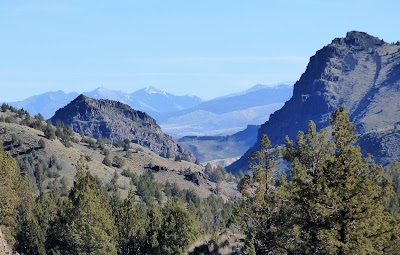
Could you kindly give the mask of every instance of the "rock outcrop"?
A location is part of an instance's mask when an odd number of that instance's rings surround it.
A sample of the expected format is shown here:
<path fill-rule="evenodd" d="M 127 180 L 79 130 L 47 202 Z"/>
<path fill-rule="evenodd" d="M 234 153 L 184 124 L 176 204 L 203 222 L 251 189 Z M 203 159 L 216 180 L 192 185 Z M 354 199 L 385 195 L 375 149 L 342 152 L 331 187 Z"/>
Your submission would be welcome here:
<path fill-rule="evenodd" d="M 8 245 L 2 232 L 1 227 L 0 230 L 0 255 L 19 255 L 19 253 L 13 251 L 11 247 Z"/>
<path fill-rule="evenodd" d="M 387 43 L 380 39 L 362 32 L 353 31 L 347 33 L 346 38 L 336 38 L 331 43 L 320 50 L 311 58 L 306 70 L 295 84 L 292 98 L 279 110 L 270 116 L 269 120 L 262 125 L 258 133 L 258 141 L 263 134 L 268 134 L 273 144 L 281 144 L 284 140 L 286 135 L 295 140 L 298 130 L 306 130 L 309 120 L 313 120 L 316 124 L 318 129 L 328 127 L 332 112 L 340 106 L 345 105 L 360 135 L 359 142 L 364 153 L 370 153 L 376 162 L 385 165 L 396 159 L 400 159 L 400 147 L 397 142 L 400 136 L 400 43 Z M 247 156 L 253 151 L 258 149 L 258 143 L 238 161 L 227 168 L 234 172 L 239 169 L 246 169 Z"/>
<path fill-rule="evenodd" d="M 193 155 L 186 151 L 173 140 L 170 136 L 163 133 L 160 127 L 153 118 L 143 112 L 134 110 L 130 106 L 116 101 L 108 100 L 97 100 L 81 95 L 63 108 L 59 109 L 51 119 L 53 124 L 60 121 L 72 127 L 75 132 L 82 132 L 86 135 L 96 138 L 102 137 L 114 141 L 121 141 L 127 138 L 132 142 L 148 148 L 152 151 L 162 156 L 168 155 L 171 157 L 180 156 L 182 158 L 193 162 L 195 159 Z"/>

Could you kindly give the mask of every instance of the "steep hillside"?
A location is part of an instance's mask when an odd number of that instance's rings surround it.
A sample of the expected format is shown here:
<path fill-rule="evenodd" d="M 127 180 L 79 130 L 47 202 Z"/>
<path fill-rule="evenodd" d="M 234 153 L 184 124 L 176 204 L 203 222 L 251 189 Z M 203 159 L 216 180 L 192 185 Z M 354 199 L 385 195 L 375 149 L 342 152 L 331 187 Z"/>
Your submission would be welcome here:
<path fill-rule="evenodd" d="M 187 135 L 194 136 L 217 135 L 237 132 L 246 128 L 247 125 L 258 125 L 268 120 L 270 114 L 281 108 L 284 102 L 289 99 L 292 94 L 292 85 L 285 84 L 276 86 L 257 85 L 252 88 L 241 93 L 229 95 L 204 102 L 194 107 L 177 112 L 171 113 L 159 114 L 157 119 L 164 131 L 170 134 L 181 136 Z"/>
<path fill-rule="evenodd" d="M 250 125 L 244 130 L 239 132 L 232 135 L 224 136 L 185 136 L 178 140 L 178 143 L 189 150 L 194 153 L 195 157 L 201 162 L 216 161 L 223 165 L 225 160 L 231 160 L 231 158 L 239 157 L 245 153 L 251 146 L 253 146 L 257 139 L 257 132 L 260 126 L 254 125 Z"/>
<path fill-rule="evenodd" d="M 293 96 L 282 108 L 271 115 L 269 120 L 262 125 L 259 131 L 258 138 L 260 139 L 263 134 L 268 134 L 273 144 L 282 143 L 286 134 L 294 140 L 298 130 L 305 130 L 309 120 L 313 120 L 319 129 L 328 126 L 331 113 L 341 105 L 345 105 L 360 135 L 359 143 L 365 153 L 371 153 L 376 162 L 382 164 L 388 164 L 391 160 L 400 158 L 400 147 L 397 142 L 400 136 L 399 124 L 400 116 L 400 45 L 387 43 L 377 38 L 362 32 L 353 31 L 348 33 L 345 38 L 336 38 L 331 43 L 320 50 L 311 58 L 306 70 L 294 87 Z M 248 151 L 241 159 L 229 167 L 230 171 L 246 168 L 246 159 L 250 152 L 258 147 L 257 143 L 253 148 Z"/>
<path fill-rule="evenodd" d="M 47 139 L 42 131 L 20 124 L 23 119 L 8 111 L 5 113 L 0 111 L 0 140 L 3 144 L 4 149 L 19 163 L 22 171 L 34 178 L 38 178 L 40 168 L 43 172 L 41 179 L 44 183 L 44 189 L 49 189 L 55 186 L 62 190 L 63 185 L 70 189 L 75 175 L 75 165 L 80 157 L 84 157 L 87 161 L 91 174 L 97 178 L 106 186 L 117 172 L 118 178 L 118 185 L 122 195 L 126 196 L 131 184 L 131 178 L 125 172 L 139 176 L 147 172 L 152 172 L 155 182 L 164 185 L 169 182 L 184 190 L 192 190 L 203 199 L 214 193 L 217 188 L 217 184 L 204 178 L 204 168 L 190 162 L 164 158 L 137 144 L 130 144 L 131 149 L 127 150 L 106 143 L 103 148 L 95 148 L 88 141 L 92 139 L 75 134 L 69 146 L 65 146 L 59 139 Z M 220 189 L 220 193 L 225 200 L 229 196 L 237 196 L 236 184 L 223 181 L 219 184 L 224 190 Z M 124 165 L 105 165 L 104 160 L 107 156 L 112 160 L 118 157 Z M 5 118 L 12 116 L 12 122 L 3 122 Z M 193 173 L 199 174 L 188 175 L 188 168 Z M 104 155 L 104 151 L 108 151 L 108 155 Z"/>
<path fill-rule="evenodd" d="M 179 156 L 193 162 L 195 160 L 191 153 L 187 152 L 173 141 L 171 137 L 163 133 L 161 129 L 157 124 L 155 120 L 143 112 L 134 110 L 128 105 L 116 101 L 108 100 L 97 100 L 81 95 L 68 105 L 58 110 L 51 120 L 54 125 L 58 120 L 72 127 L 75 132 L 82 132 L 86 135 L 96 138 L 102 137 L 114 141 L 122 141 L 127 138 L 132 142 L 148 148 L 159 155 L 172 157 Z"/>

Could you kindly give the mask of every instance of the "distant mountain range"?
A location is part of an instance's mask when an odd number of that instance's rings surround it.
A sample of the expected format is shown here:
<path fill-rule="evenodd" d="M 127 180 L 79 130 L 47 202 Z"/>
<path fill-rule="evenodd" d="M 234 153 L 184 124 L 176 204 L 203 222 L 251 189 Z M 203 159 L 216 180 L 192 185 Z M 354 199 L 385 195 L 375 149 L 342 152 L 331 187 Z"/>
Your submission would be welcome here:
<path fill-rule="evenodd" d="M 14 102 L 9 102 L 9 104 L 15 107 L 20 109 L 22 108 L 26 110 L 33 116 L 39 113 L 46 119 L 50 118 L 60 108 L 66 105 L 76 98 L 79 94 L 75 92 L 69 93 L 68 94 L 60 90 L 55 92 L 47 92 L 43 94 L 33 96 L 26 99 L 22 101 Z"/>
<path fill-rule="evenodd" d="M 107 99 L 122 102 L 129 105 L 133 108 L 147 113 L 152 116 L 158 113 L 162 113 L 173 112 L 196 106 L 196 105 L 204 101 L 196 96 L 187 95 L 181 96 L 177 96 L 150 86 L 139 90 L 130 94 L 123 92 L 114 90 L 110 90 L 104 87 L 100 87 L 93 91 L 84 93 L 83 94 L 91 98 L 98 99 Z"/>
<path fill-rule="evenodd" d="M 191 107 L 192 107 L 204 101 L 198 97 L 189 95 L 181 96 L 177 96 L 157 89 L 153 87 L 149 87 L 142 89 L 130 94 L 125 92 L 115 90 L 111 90 L 103 87 L 100 87 L 90 92 L 85 92 L 82 94 L 94 99 L 106 99 L 118 101 L 129 105 L 137 110 L 143 111 L 151 115 L 157 113 L 177 111 Z M 58 109 L 64 107 L 79 95 L 78 93 L 74 92 L 67 94 L 62 91 L 55 92 L 50 92 L 30 97 L 22 101 L 16 102 L 9 102 L 9 104 L 18 108 L 23 108 L 33 115 L 40 113 L 47 119 L 53 116 Z"/>
<path fill-rule="evenodd" d="M 274 145 L 283 143 L 286 135 L 295 141 L 298 130 L 307 130 L 307 123 L 312 119 L 316 124 L 318 129 L 328 127 L 332 112 L 342 105 L 346 106 L 352 121 L 355 125 L 359 134 L 358 143 L 364 153 L 370 153 L 378 164 L 388 165 L 392 160 L 400 160 L 400 45 L 387 43 L 380 39 L 362 32 L 353 31 L 348 33 L 345 38 L 336 38 L 331 43 L 320 50 L 311 58 L 306 70 L 294 86 L 293 96 L 285 104 L 282 108 L 271 115 L 269 119 L 259 128 L 258 137 L 258 142 L 263 134 L 267 134 Z M 247 169 L 247 158 L 251 151 L 257 150 L 259 146 L 257 142 L 242 158 L 228 167 L 231 172 Z"/>
<path fill-rule="evenodd" d="M 196 106 L 180 111 L 167 113 L 163 114 L 157 118 L 164 131 L 170 134 L 177 135 L 186 135 L 193 136 L 212 135 L 231 134 L 245 129 L 249 125 L 257 125 L 263 123 L 268 119 L 270 114 L 281 108 L 285 102 L 290 98 L 293 92 L 293 86 L 290 84 L 282 84 L 275 86 L 257 85 L 241 93 L 229 95 L 200 103 Z"/>
<path fill-rule="evenodd" d="M 177 139 L 188 135 L 197 139 L 185 139 L 181 140 L 185 147 L 193 150 L 201 162 L 219 159 L 219 162 L 224 162 L 226 158 L 231 158 L 229 162 L 243 154 L 255 142 L 257 135 L 257 129 L 248 127 L 258 125 L 268 120 L 270 114 L 281 108 L 284 102 L 288 100 L 292 94 L 293 86 L 287 83 L 273 86 L 262 85 L 258 84 L 251 88 L 242 92 L 228 95 L 211 100 L 205 101 L 195 96 L 177 96 L 153 87 L 144 88 L 133 93 L 129 93 L 100 87 L 90 92 L 83 93 L 86 97 L 99 100 L 104 99 L 117 101 L 130 106 L 134 109 L 144 112 L 155 119 L 164 132 L 172 135 Z M 62 91 L 57 91 L 34 96 L 19 102 L 11 102 L 10 104 L 18 108 L 23 108 L 33 115 L 40 113 L 47 119 L 52 117 L 58 109 L 65 106 L 79 96 L 76 92 L 67 94 Z M 224 146 L 218 145 L 223 140 Z M 237 135 L 232 135 L 236 132 L 241 132 Z"/>
<path fill-rule="evenodd" d="M 177 96 L 153 87 L 148 87 L 137 91 L 133 93 L 128 93 L 100 87 L 90 92 L 83 92 L 85 96 L 95 99 L 107 99 L 121 102 L 130 105 L 133 109 L 142 111 L 153 117 L 162 128 L 164 132 L 180 137 L 187 135 L 206 135 L 229 134 L 245 129 L 249 124 L 254 125 L 260 124 L 266 121 L 270 114 L 282 107 L 284 102 L 289 99 L 292 94 L 292 87 L 289 83 L 275 86 L 257 85 L 250 89 L 237 94 L 233 94 L 207 101 L 204 101 L 198 97 L 189 95 L 181 96 Z M 67 94 L 61 91 L 56 91 L 34 96 L 22 101 L 8 103 L 18 108 L 23 108 L 33 115 L 40 113 L 47 119 L 53 116 L 56 111 L 66 105 L 79 95 L 75 92 Z"/>

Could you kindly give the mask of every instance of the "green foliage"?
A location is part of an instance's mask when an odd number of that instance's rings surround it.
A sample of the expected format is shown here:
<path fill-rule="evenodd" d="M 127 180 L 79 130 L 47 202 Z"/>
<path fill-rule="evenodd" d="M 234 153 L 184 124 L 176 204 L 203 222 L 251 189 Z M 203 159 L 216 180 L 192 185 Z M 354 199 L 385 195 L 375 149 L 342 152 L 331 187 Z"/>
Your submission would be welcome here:
<path fill-rule="evenodd" d="M 9 108 L 10 106 L 8 104 L 4 103 L 2 103 L 1 107 L 1 111 L 4 112 L 6 112 Z"/>
<path fill-rule="evenodd" d="M 156 197 L 157 195 L 160 200 L 160 195 L 161 189 L 160 185 L 154 181 L 154 174 L 150 171 L 146 171 L 139 177 L 135 184 L 137 188 L 137 194 L 141 197 L 144 202 L 149 204 L 153 202 L 155 197 Z M 162 201 L 157 201 L 160 202 Z"/>
<path fill-rule="evenodd" d="M 387 173 L 389 176 L 391 180 L 394 191 L 394 193 L 392 197 L 388 200 L 386 206 L 387 210 L 391 212 L 394 216 L 400 216 L 400 163 L 396 162 L 393 162 L 387 169 Z"/>
<path fill-rule="evenodd" d="M 103 159 L 102 163 L 107 166 L 110 167 L 112 166 L 112 162 L 109 155 L 105 155 L 104 159 Z"/>
<path fill-rule="evenodd" d="M 123 150 L 125 151 L 129 151 L 130 147 L 131 149 L 130 144 L 130 140 L 128 139 L 124 139 L 123 144 Z"/>
<path fill-rule="evenodd" d="M 19 219 L 20 223 L 16 237 L 17 241 L 15 247 L 17 251 L 23 254 L 42 255 L 46 255 L 45 244 L 46 232 L 49 226 L 48 221 L 50 217 L 49 213 L 51 210 L 51 208 L 46 208 L 46 211 L 42 210 L 44 206 L 50 206 L 49 201 L 43 196 L 47 196 L 41 192 L 39 204 L 35 202 L 33 188 L 31 188 L 28 182 L 30 181 L 26 182 L 27 188 L 22 197 L 23 203 L 19 215 Z"/>
<path fill-rule="evenodd" d="M 174 160 L 178 162 L 181 162 L 182 159 L 180 155 L 176 155 Z"/>
<path fill-rule="evenodd" d="M 18 211 L 18 207 L 21 202 L 20 189 L 21 188 L 19 184 L 20 182 L 19 170 L 18 166 L 12 157 L 6 152 L 4 150 L 1 141 L 0 144 L 0 226 L 2 230 L 5 235 L 7 241 L 12 245 L 15 243 L 15 232 L 18 223 L 17 220 Z"/>
<path fill-rule="evenodd" d="M 54 140 L 56 137 L 55 130 L 51 123 L 51 122 L 48 121 L 46 127 L 44 131 L 44 134 L 47 139 Z"/>
<path fill-rule="evenodd" d="M 167 206 L 165 216 L 162 223 L 162 231 L 159 236 L 161 254 L 169 255 L 178 254 L 182 254 L 184 250 L 189 244 L 189 243 L 195 239 L 196 235 L 193 216 L 190 214 L 186 208 L 181 202 L 176 201 L 171 203 Z"/>
<path fill-rule="evenodd" d="M 125 160 L 123 158 L 116 155 L 116 157 L 115 155 L 112 162 L 112 166 L 119 168 L 122 168 L 125 164 Z"/>
<path fill-rule="evenodd" d="M 134 192 L 130 189 L 128 196 L 117 210 L 115 215 L 116 221 L 116 225 L 118 229 L 118 254 L 127 254 L 125 255 L 134 254 L 145 254 L 143 251 L 143 246 L 145 238 L 146 232 L 145 233 L 146 223 L 145 219 L 146 215 L 145 207 L 135 204 L 135 196 Z"/>
<path fill-rule="evenodd" d="M 44 149 L 46 145 L 45 141 L 43 140 L 45 139 L 40 138 L 38 142 L 38 146 L 42 149 Z"/>
<path fill-rule="evenodd" d="M 21 144 L 21 140 L 20 137 L 15 134 L 12 134 L 12 141 L 11 139 L 12 145 L 13 147 L 17 147 L 21 146 L 22 142 Z"/>
<path fill-rule="evenodd" d="M 352 145 L 356 140 L 355 129 L 344 108 L 340 108 L 332 115 L 332 142 L 329 138 L 329 134 L 327 130 L 316 131 L 316 125 L 310 121 L 308 132 L 299 132 L 296 144 L 287 138 L 283 154 L 285 159 L 291 163 L 291 183 L 286 183 L 284 176 L 270 189 L 268 178 L 268 160 L 263 160 L 265 149 L 262 145 L 258 157 L 253 180 L 248 176 L 241 181 L 241 187 L 242 193 L 246 198 L 243 211 L 249 233 L 248 238 L 254 238 L 255 248 L 258 253 L 266 254 L 270 253 L 277 254 L 395 254 L 398 238 L 398 225 L 391 216 L 384 209 L 384 203 L 392 194 L 392 187 L 382 168 L 369 162 L 367 158 L 362 157 L 359 147 Z M 267 182 L 266 188 L 261 187 Z"/>
<path fill-rule="evenodd" d="M 227 179 L 227 173 L 226 169 L 220 166 L 213 168 L 208 162 L 205 168 L 205 172 L 210 180 L 216 182 L 220 182 Z"/>
<path fill-rule="evenodd" d="M 54 234 L 53 239 L 50 243 L 50 248 L 54 251 L 59 251 L 63 254 L 117 254 L 116 240 L 117 236 L 117 230 L 115 226 L 111 208 L 109 205 L 107 196 L 87 170 L 87 166 L 82 157 L 78 162 L 76 168 L 76 180 L 73 187 L 70 192 L 65 207 L 60 209 L 57 220 L 55 220 L 53 230 Z"/>

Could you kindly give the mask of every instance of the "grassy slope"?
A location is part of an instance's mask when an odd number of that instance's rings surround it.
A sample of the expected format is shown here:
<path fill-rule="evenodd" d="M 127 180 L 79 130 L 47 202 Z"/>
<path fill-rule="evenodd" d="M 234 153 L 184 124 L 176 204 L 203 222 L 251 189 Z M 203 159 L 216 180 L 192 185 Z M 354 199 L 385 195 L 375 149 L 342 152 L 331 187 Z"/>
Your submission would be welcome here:
<path fill-rule="evenodd" d="M 104 158 L 100 150 L 89 149 L 85 143 L 72 143 L 73 146 L 69 148 L 65 147 L 58 139 L 52 140 L 45 139 L 43 132 L 24 126 L 16 124 L 0 122 L 0 139 L 4 142 L 5 146 L 14 157 L 21 156 L 30 151 L 34 151 L 39 157 L 48 158 L 55 155 L 59 164 L 62 166 L 58 180 L 65 176 L 69 179 L 72 185 L 75 174 L 75 167 L 74 165 L 81 156 L 89 155 L 92 159 L 88 164 L 89 170 L 93 175 L 98 177 L 104 184 L 110 181 L 115 171 L 119 173 L 119 184 L 122 195 L 126 195 L 130 184 L 130 179 L 121 175 L 122 170 L 128 168 L 132 171 L 140 175 L 145 171 L 151 171 L 144 167 L 152 164 L 166 167 L 169 171 L 154 172 L 156 182 L 161 183 L 168 181 L 172 183 L 177 183 L 178 187 L 182 189 L 193 189 L 201 197 L 206 197 L 211 194 L 210 188 L 216 189 L 216 183 L 210 182 L 198 186 L 191 182 L 185 180 L 180 171 L 189 168 L 193 171 L 204 171 L 201 166 L 185 161 L 177 162 L 170 159 L 163 158 L 145 148 L 132 143 L 131 158 L 124 157 L 126 153 L 122 149 L 109 146 L 111 159 L 116 155 L 124 158 L 126 162 L 124 168 L 117 168 L 105 166 L 102 162 Z M 20 137 L 22 145 L 11 149 L 11 146 L 7 145 L 11 142 L 12 133 Z M 237 185 L 225 183 L 221 186 L 226 187 L 223 191 L 223 194 L 237 194 L 234 190 Z M 39 148 L 38 142 L 41 138 L 45 140 L 46 144 L 44 149 Z M 5 116 L 5 113 L 0 113 L 0 116 Z M 226 198 L 228 196 L 222 195 Z"/>

